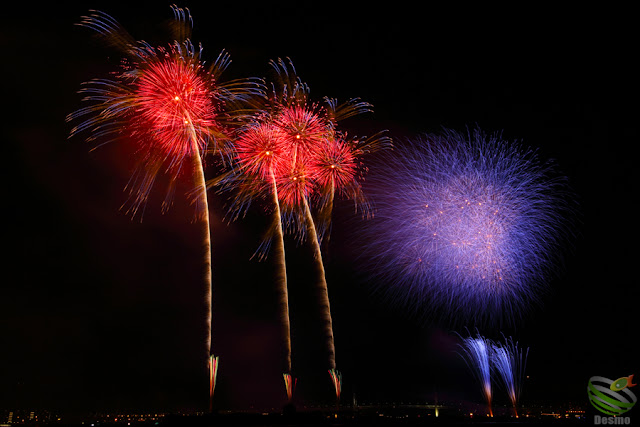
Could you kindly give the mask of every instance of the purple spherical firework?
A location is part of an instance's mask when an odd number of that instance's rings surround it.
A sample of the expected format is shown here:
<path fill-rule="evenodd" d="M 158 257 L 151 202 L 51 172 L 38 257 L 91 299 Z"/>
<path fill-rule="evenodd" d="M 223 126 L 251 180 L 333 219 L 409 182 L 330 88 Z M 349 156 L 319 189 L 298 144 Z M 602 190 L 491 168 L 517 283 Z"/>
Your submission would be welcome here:
<path fill-rule="evenodd" d="M 389 294 L 423 314 L 436 312 L 449 319 L 480 322 L 512 320 L 534 301 L 544 289 L 566 230 L 567 191 L 566 180 L 556 176 L 552 163 L 542 163 L 535 152 L 502 140 L 499 135 L 487 135 L 479 130 L 465 134 L 447 130 L 438 135 L 428 135 L 405 146 L 397 147 L 395 152 L 370 179 L 369 190 L 376 207 L 375 219 L 368 224 L 371 243 L 368 247 L 381 286 L 385 286 Z"/>

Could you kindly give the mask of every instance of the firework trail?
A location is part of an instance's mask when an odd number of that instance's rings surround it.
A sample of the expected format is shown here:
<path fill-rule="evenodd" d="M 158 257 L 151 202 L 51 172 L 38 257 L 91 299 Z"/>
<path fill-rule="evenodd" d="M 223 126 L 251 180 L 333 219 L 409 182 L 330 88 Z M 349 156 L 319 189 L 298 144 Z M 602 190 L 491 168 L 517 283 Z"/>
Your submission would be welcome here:
<path fill-rule="evenodd" d="M 83 18 L 79 25 L 92 29 L 112 45 L 121 49 L 125 58 L 121 69 L 112 73 L 112 78 L 98 78 L 85 83 L 81 91 L 89 105 L 69 115 L 67 121 L 83 120 L 71 130 L 71 136 L 85 132 L 89 133 L 88 141 L 104 143 L 117 139 L 134 141 L 141 156 L 136 170 L 128 186 L 130 196 L 127 211 L 134 218 L 145 205 L 152 187 L 160 173 L 171 179 L 162 210 L 169 208 L 178 176 L 184 170 L 193 173 L 194 189 L 191 194 L 197 213 L 203 225 L 203 254 L 205 289 L 206 330 L 205 343 L 207 359 L 211 356 L 211 249 L 209 217 L 203 161 L 206 153 L 220 153 L 222 160 L 226 156 L 233 124 L 245 115 L 245 109 L 253 97 L 260 96 L 262 90 L 258 80 L 248 79 L 220 83 L 220 76 L 230 63 L 229 55 L 223 51 L 209 67 L 205 68 L 201 59 L 202 47 L 194 45 L 190 39 L 192 20 L 188 10 L 174 7 L 174 34 L 181 38 L 164 47 L 154 47 L 145 42 L 135 40 L 109 15 L 97 11 Z"/>
<path fill-rule="evenodd" d="M 275 206 L 274 215 L 274 224 L 275 234 L 274 238 L 275 242 L 274 254 L 278 263 L 278 271 L 276 276 L 276 280 L 279 284 L 278 288 L 280 291 L 280 318 L 283 330 L 284 345 L 285 353 L 285 374 L 290 375 L 292 367 L 291 352 L 291 340 L 287 281 L 286 264 L 284 241 L 284 234 L 280 220 L 281 216 L 277 185 L 274 173 L 271 173 L 272 183 L 273 201 Z M 287 386 L 287 393 L 293 393 L 293 388 Z M 290 396 L 289 401 L 292 401 Z"/>
<path fill-rule="evenodd" d="M 488 135 L 477 129 L 466 134 L 446 130 L 438 135 L 429 135 L 397 149 L 380 167 L 381 172 L 369 179 L 371 197 L 376 206 L 376 215 L 368 230 L 369 244 L 365 252 L 376 269 L 377 278 L 391 285 L 383 290 L 402 304 L 422 314 L 438 315 L 453 321 L 474 321 L 481 323 L 512 321 L 534 302 L 538 301 L 560 253 L 561 245 L 568 234 L 572 200 L 565 178 L 558 177 L 553 162 L 543 163 L 534 151 L 502 140 L 498 134 Z"/>
<path fill-rule="evenodd" d="M 492 343 L 492 364 L 494 368 L 498 373 L 506 390 L 513 407 L 515 417 L 518 418 L 517 405 L 521 393 L 522 383 L 524 376 L 529 348 L 524 351 L 510 338 L 505 338 L 505 343 Z"/>
<path fill-rule="evenodd" d="M 492 408 L 491 366 L 492 354 L 492 342 L 478 334 L 476 337 L 463 338 L 460 347 L 462 351 L 460 354 L 465 361 L 469 369 L 480 384 L 482 393 L 487 403 L 489 416 L 493 417 Z"/>
<path fill-rule="evenodd" d="M 314 258 L 316 262 L 316 283 L 315 288 L 324 327 L 324 332 L 328 354 L 327 354 L 330 370 L 332 371 L 336 370 L 335 352 L 335 348 L 330 303 L 325 272 L 319 240 L 317 236 L 315 224 L 309 206 L 306 199 L 304 199 L 304 210 L 308 236 L 312 245 Z"/>

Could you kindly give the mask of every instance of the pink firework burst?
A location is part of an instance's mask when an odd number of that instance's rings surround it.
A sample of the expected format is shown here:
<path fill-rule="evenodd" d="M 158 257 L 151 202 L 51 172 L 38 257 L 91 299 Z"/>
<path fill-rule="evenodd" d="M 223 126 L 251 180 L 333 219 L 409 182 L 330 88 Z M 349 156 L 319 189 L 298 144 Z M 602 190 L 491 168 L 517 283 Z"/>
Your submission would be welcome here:
<path fill-rule="evenodd" d="M 188 41 L 183 45 L 173 45 L 168 48 L 154 48 L 145 44 L 133 51 L 134 59 L 125 63 L 123 71 L 115 74 L 114 80 L 98 79 L 88 82 L 81 92 L 87 94 L 85 100 L 94 102 L 89 106 L 79 110 L 69 116 L 69 120 L 87 116 L 86 120 L 72 130 L 71 135 L 87 130 L 91 132 L 90 140 L 110 136 L 134 141 L 141 155 L 131 188 L 133 199 L 130 211 L 133 215 L 145 202 L 160 170 L 166 171 L 174 182 L 185 162 L 198 158 L 202 161 L 208 146 L 212 144 L 219 149 L 227 139 L 218 118 L 222 108 L 222 102 L 216 95 L 219 89 L 215 75 L 211 70 L 205 70 L 200 61 L 198 53 Z"/>
<path fill-rule="evenodd" d="M 326 118 L 323 110 L 309 105 L 301 105 L 295 104 L 290 106 L 284 106 L 274 119 L 274 125 L 277 131 L 281 136 L 285 148 L 290 156 L 292 165 L 296 163 L 299 157 L 303 159 L 310 155 L 317 147 L 323 144 L 329 130 L 329 124 Z"/>
<path fill-rule="evenodd" d="M 319 212 L 318 210 L 316 223 L 319 239 L 322 240 L 330 235 L 332 211 L 336 194 L 340 197 L 353 201 L 355 210 L 360 210 L 364 217 L 370 216 L 371 210 L 363 191 L 361 183 L 367 172 L 362 157 L 378 150 L 391 148 L 392 141 L 382 132 L 369 137 L 359 138 L 348 138 L 346 134 L 333 132 L 322 145 L 315 150 L 309 162 L 311 172 L 317 182 Z"/>
<path fill-rule="evenodd" d="M 263 180 L 270 181 L 273 174 L 278 164 L 283 162 L 287 153 L 279 133 L 275 127 L 269 123 L 257 123 L 244 131 L 236 141 L 235 145 L 237 161 L 243 172 Z"/>
<path fill-rule="evenodd" d="M 318 182 L 320 186 L 333 188 L 342 192 L 353 185 L 357 175 L 357 162 L 356 158 L 355 145 L 350 144 L 346 139 L 338 135 L 332 135 L 325 138 L 322 143 L 315 149 L 309 163 L 309 168 L 313 176 Z"/>
<path fill-rule="evenodd" d="M 201 64 L 192 56 L 179 56 L 175 51 L 159 55 L 152 55 L 131 75 L 132 85 L 130 115 L 126 128 L 142 149 L 144 156 L 140 166 L 144 176 L 143 182 L 154 179 L 153 171 L 163 168 L 175 179 L 186 163 L 193 159 L 200 158 L 196 162 L 203 162 L 207 147 L 212 143 L 215 149 L 221 149 L 228 139 L 217 121 L 220 104 L 215 98 L 213 88 L 216 84 L 215 78 L 203 69 Z M 146 200 L 150 187 L 144 187 L 144 191 L 138 193 L 134 209 Z M 199 215 L 205 214 L 202 204 L 198 204 Z"/>
<path fill-rule="evenodd" d="M 132 107 L 133 112 L 132 123 L 134 129 L 149 146 L 163 153 L 174 164 L 179 164 L 181 160 L 193 154 L 195 149 L 199 153 L 203 153 L 217 126 L 216 119 L 219 106 L 210 88 L 215 85 L 215 78 L 202 69 L 202 65 L 191 56 L 184 57 L 168 53 L 161 57 L 151 55 L 146 65 L 135 73 L 140 76 L 135 80 L 132 96 L 136 99 Z"/>
<path fill-rule="evenodd" d="M 306 163 L 298 161 L 294 163 L 281 163 L 276 173 L 276 180 L 278 192 L 278 197 L 283 209 L 290 211 L 294 211 L 301 208 L 314 191 L 315 185 L 315 180 L 313 175 L 309 173 L 309 168 Z"/>
<path fill-rule="evenodd" d="M 108 78 L 98 78 L 85 83 L 80 91 L 88 105 L 69 115 L 67 121 L 81 120 L 71 131 L 71 136 L 88 132 L 87 140 L 105 143 L 115 139 L 134 142 L 140 156 L 137 169 L 129 186 L 132 198 L 129 212 L 134 216 L 146 201 L 159 173 L 167 173 L 171 183 L 164 206 L 168 207 L 175 182 L 185 163 L 203 161 L 207 151 L 217 151 L 226 155 L 230 136 L 252 99 L 262 94 L 262 88 L 258 80 L 244 79 L 221 82 L 221 75 L 231 62 L 228 54 L 224 51 L 206 68 L 201 58 L 202 47 L 197 47 L 187 38 L 176 40 L 167 46 L 155 47 L 141 41 L 136 43 L 111 16 L 98 12 L 83 18 L 81 25 L 97 31 L 111 43 L 123 49 L 122 67 Z M 173 7 L 177 32 L 186 38 L 190 32 L 191 18 L 188 10 Z M 202 203 L 197 203 L 200 214 L 204 214 Z"/>

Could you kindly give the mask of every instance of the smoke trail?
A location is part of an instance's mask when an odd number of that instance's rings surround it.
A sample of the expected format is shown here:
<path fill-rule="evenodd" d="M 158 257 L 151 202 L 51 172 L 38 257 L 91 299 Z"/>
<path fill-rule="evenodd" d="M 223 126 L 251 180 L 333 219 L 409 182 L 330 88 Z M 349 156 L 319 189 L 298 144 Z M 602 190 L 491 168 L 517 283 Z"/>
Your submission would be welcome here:
<path fill-rule="evenodd" d="M 273 170 L 271 174 L 272 180 L 272 189 L 275 208 L 274 219 L 276 223 L 275 244 L 275 254 L 278 264 L 278 270 L 276 278 L 280 295 L 279 306 L 280 304 L 280 317 L 282 328 L 282 333 L 285 350 L 285 375 L 289 374 L 290 377 L 292 367 L 291 354 L 291 342 L 287 279 L 283 229 L 281 219 L 281 214 L 276 181 Z M 287 386 L 288 394 L 293 393 L 293 389 Z"/>
<path fill-rule="evenodd" d="M 304 212 L 305 217 L 306 229 L 312 245 L 317 273 L 315 286 L 317 297 L 319 302 L 323 325 L 323 330 L 325 337 L 328 356 L 329 369 L 335 370 L 336 366 L 335 357 L 335 348 L 332 321 L 328 291 L 322 255 L 314 221 L 306 198 L 303 198 Z"/>
<path fill-rule="evenodd" d="M 191 136 L 194 167 L 194 179 L 195 189 L 193 193 L 195 195 L 196 211 L 200 213 L 200 218 L 203 223 L 203 242 L 202 240 L 205 289 L 205 303 L 206 317 L 205 315 L 206 329 L 205 343 L 206 351 L 206 358 L 212 357 L 212 344 L 211 340 L 212 330 L 212 259 L 209 212 L 207 196 L 207 188 L 201 156 L 199 148 L 197 135 L 193 125 L 189 125 L 188 130 Z M 191 123 L 188 113 L 184 112 L 187 121 Z"/>

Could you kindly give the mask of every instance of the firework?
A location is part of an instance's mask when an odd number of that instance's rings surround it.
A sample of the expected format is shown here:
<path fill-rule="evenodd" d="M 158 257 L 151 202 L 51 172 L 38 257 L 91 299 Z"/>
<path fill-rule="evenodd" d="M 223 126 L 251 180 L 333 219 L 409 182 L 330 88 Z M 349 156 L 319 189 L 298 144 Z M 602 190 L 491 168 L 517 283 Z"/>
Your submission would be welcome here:
<path fill-rule="evenodd" d="M 295 103 L 284 107 L 274 116 L 274 126 L 277 130 L 280 136 L 284 148 L 289 155 L 290 163 L 294 165 L 305 162 L 307 158 L 317 147 L 321 145 L 328 131 L 328 123 L 318 107 L 304 103 L 299 104 Z"/>
<path fill-rule="evenodd" d="M 122 68 L 111 73 L 110 78 L 97 78 L 84 83 L 80 93 L 86 95 L 83 99 L 88 105 L 68 115 L 67 121 L 80 121 L 71 131 L 71 136 L 87 132 L 87 140 L 101 144 L 116 140 L 134 140 L 140 157 L 137 169 L 129 185 L 130 197 L 127 212 L 135 216 L 146 203 L 151 189 L 160 173 L 166 173 L 171 182 L 163 208 L 170 206 L 173 185 L 180 172 L 194 162 L 203 162 L 206 152 L 217 152 L 225 155 L 233 122 L 237 122 L 243 113 L 242 105 L 261 93 L 259 81 L 250 79 L 221 82 L 221 75 L 230 63 L 230 56 L 223 51 L 207 69 L 201 59 L 202 46 L 196 47 L 188 37 L 165 46 L 154 47 L 143 41 L 136 41 L 111 17 L 101 12 L 95 12 L 83 18 L 80 24 L 94 30 L 123 50 Z M 175 28 L 184 28 L 179 33 L 187 37 L 192 20 L 188 10 L 173 7 Z M 207 216 L 199 190 L 194 192 L 199 216 Z M 195 186 L 200 190 L 202 186 L 199 181 Z M 196 165 L 196 169 L 203 170 L 202 165 Z"/>
<path fill-rule="evenodd" d="M 336 397 L 336 401 L 339 402 L 342 388 L 342 374 L 338 371 L 335 369 L 331 369 L 328 371 L 335 389 Z"/>
<path fill-rule="evenodd" d="M 269 123 L 262 123 L 258 122 L 247 127 L 240 135 L 235 143 L 235 147 L 238 165 L 242 174 L 248 176 L 252 181 L 256 180 L 270 182 L 278 164 L 284 162 L 285 148 L 276 127 Z"/>
<path fill-rule="evenodd" d="M 117 140 L 134 141 L 140 155 L 137 168 L 128 186 L 130 193 L 127 211 L 132 217 L 137 215 L 145 205 L 152 187 L 160 173 L 168 176 L 170 183 L 163 209 L 169 208 L 177 179 L 182 170 L 192 173 L 194 190 L 190 193 L 203 226 L 203 231 L 206 326 L 205 345 L 211 372 L 214 365 L 217 371 L 217 356 L 214 363 L 211 354 L 211 303 L 212 293 L 211 251 L 209 217 L 203 161 L 207 153 L 220 153 L 222 158 L 226 155 L 233 124 L 245 114 L 243 109 L 252 98 L 261 94 L 261 86 L 257 80 L 249 79 L 221 83 L 220 76 L 230 63 L 229 55 L 224 50 L 209 67 L 205 68 L 201 59 L 202 47 L 194 45 L 189 38 L 192 20 L 188 10 L 174 7 L 174 32 L 179 38 L 167 46 L 154 47 L 145 42 L 136 41 L 110 16 L 101 12 L 95 12 L 83 18 L 80 25 L 92 29 L 122 51 L 124 56 L 122 68 L 112 73 L 110 78 L 99 78 L 87 82 L 81 90 L 88 105 L 69 115 L 68 121 L 81 120 L 71 131 L 71 136 L 87 132 L 89 141 L 103 143 Z M 211 389 L 213 393 L 214 374 Z"/>
<path fill-rule="evenodd" d="M 351 195 L 357 201 L 362 200 L 358 179 L 362 175 L 358 157 L 386 144 L 389 139 L 379 134 L 369 138 L 351 139 L 337 129 L 338 123 L 345 119 L 371 110 L 371 105 L 356 98 L 339 105 L 334 99 L 325 97 L 322 105 L 312 104 L 309 100 L 309 87 L 298 78 L 292 63 L 288 68 L 283 61 L 272 63 L 277 72 L 280 86 L 272 98 L 272 109 L 267 117 L 277 131 L 285 153 L 284 161 L 278 162 L 275 172 L 278 198 L 283 209 L 283 221 L 289 231 L 297 234 L 300 239 L 308 238 L 312 246 L 316 269 L 314 286 L 322 320 L 330 372 L 336 372 L 335 347 L 329 296 L 320 242 L 329 222 L 335 193 Z M 320 227 L 314 219 L 311 207 L 311 201 L 314 194 L 320 194 Z M 339 397 L 339 385 L 335 386 Z"/>
<path fill-rule="evenodd" d="M 285 377 L 291 371 L 291 349 L 284 241 L 284 233 L 295 235 L 301 241 L 307 239 L 311 242 L 316 263 L 315 288 L 322 318 L 329 368 L 335 371 L 335 350 L 330 305 L 320 242 L 329 222 L 335 193 L 352 197 L 357 203 L 364 199 L 358 179 L 365 173 L 359 158 L 388 143 L 389 139 L 380 133 L 370 137 L 350 138 L 337 130 L 338 121 L 371 110 L 371 105 L 354 98 L 340 105 L 333 99 L 325 98 L 322 104 L 310 103 L 308 85 L 299 78 L 291 62 L 271 61 L 276 77 L 263 108 L 243 130 L 235 145 L 237 166 L 226 177 L 211 183 L 220 186 L 222 191 L 233 190 L 235 194 L 230 207 L 231 218 L 236 219 L 258 198 L 272 201 L 274 209 L 274 221 L 258 250 L 259 257 L 264 258 L 274 243 L 279 266 L 278 277 L 282 323 L 286 354 Z M 320 225 L 313 219 L 312 206 L 314 201 L 319 202 Z"/>
<path fill-rule="evenodd" d="M 510 338 L 506 338 L 504 343 L 492 343 L 492 365 L 499 375 L 506 390 L 513 407 L 515 417 L 518 418 L 517 405 L 521 392 L 522 383 L 526 366 L 528 351 L 528 347 L 525 352 Z"/>
<path fill-rule="evenodd" d="M 292 377 L 292 375 L 284 372 L 283 377 L 285 384 L 286 393 L 287 393 L 288 402 L 291 403 L 295 389 L 296 383 L 297 383 L 297 379 Z"/>
<path fill-rule="evenodd" d="M 353 184 L 357 171 L 356 154 L 353 146 L 343 139 L 339 137 L 329 137 L 318 147 L 311 161 L 315 177 L 322 187 L 329 187 L 333 192 L 337 189 L 344 191 Z"/>
<path fill-rule="evenodd" d="M 492 342 L 478 334 L 476 337 L 463 338 L 460 347 L 462 351 L 460 354 L 466 363 L 468 367 L 480 385 L 482 393 L 487 405 L 489 416 L 493 417 L 492 408 L 491 364 L 492 356 Z"/>
<path fill-rule="evenodd" d="M 313 182 L 307 178 L 305 161 L 313 145 L 319 143 L 327 127 L 322 117 L 304 103 L 298 104 L 299 100 L 306 99 L 307 87 L 298 79 L 293 70 L 272 61 L 281 85 L 272 91 L 269 105 L 244 127 L 235 145 L 236 153 L 235 162 L 237 166 L 223 179 L 211 183 L 219 186 L 222 191 L 233 190 L 235 195 L 229 210 L 233 219 L 245 212 L 256 198 L 267 198 L 273 203 L 273 222 L 257 252 L 259 258 L 264 259 L 272 248 L 277 265 L 276 281 L 278 291 L 284 355 L 284 378 L 287 395 L 291 402 L 295 384 L 292 379 L 291 341 L 286 263 L 284 242 L 285 224 L 299 228 L 292 222 L 282 218 L 294 218 L 295 207 L 303 204 L 310 195 Z"/>
<path fill-rule="evenodd" d="M 217 373 L 219 364 L 218 361 L 218 356 L 211 355 L 209 358 L 209 385 L 210 383 L 209 392 L 209 410 L 212 411 L 213 407 L 213 397 L 216 384 L 217 380 Z"/>
<path fill-rule="evenodd" d="M 541 162 L 536 152 L 502 140 L 499 134 L 489 135 L 477 129 L 467 134 L 446 130 L 440 135 L 430 135 L 399 148 L 369 181 L 369 189 L 377 209 L 375 218 L 366 232 L 371 236 L 366 252 L 377 268 L 376 276 L 389 286 L 384 291 L 422 315 L 437 314 L 454 321 L 476 321 L 480 323 L 512 321 L 534 302 L 538 301 L 552 272 L 568 229 L 571 197 L 565 179 L 558 176 L 552 162 Z"/>
<path fill-rule="evenodd" d="M 286 154 L 285 161 L 279 163 L 275 173 L 280 203 L 283 208 L 283 220 L 286 229 L 311 243 L 316 264 L 315 289 L 321 313 L 329 367 L 334 372 L 336 367 L 334 339 L 330 303 L 320 242 L 328 227 L 335 193 L 351 195 L 357 201 L 362 200 L 359 182 L 363 171 L 357 157 L 375 150 L 375 146 L 382 146 L 389 140 L 380 134 L 368 138 L 350 139 L 336 129 L 339 121 L 371 110 L 371 105 L 356 98 L 338 105 L 334 99 L 325 97 L 321 106 L 309 102 L 309 87 L 298 78 L 292 65 L 288 68 L 283 61 L 273 64 L 279 76 L 280 90 L 272 99 L 274 107 L 269 117 L 278 131 Z M 311 205 L 312 197 L 315 193 L 321 195 L 317 199 L 320 203 L 320 225 L 313 217 Z"/>
<path fill-rule="evenodd" d="M 296 100 L 305 98 L 307 88 L 287 66 L 281 69 L 277 63 L 271 62 L 282 84 L 271 92 L 270 105 L 254 117 L 253 121 L 245 126 L 236 143 L 236 167 L 223 179 L 215 183 L 223 190 L 233 190 L 235 195 L 230 211 L 234 220 L 248 208 L 254 199 L 264 197 L 272 201 L 274 221 L 257 252 L 262 260 L 270 249 L 275 245 L 275 256 L 278 267 L 277 280 L 284 352 L 284 377 L 288 395 L 294 391 L 289 381 L 291 377 L 291 345 L 286 263 L 284 244 L 284 224 L 294 224 L 282 218 L 294 218 L 295 206 L 299 206 L 310 196 L 312 181 L 307 178 L 305 160 L 314 144 L 319 142 L 327 128 L 323 118 L 303 102 L 299 105 Z"/>
<path fill-rule="evenodd" d="M 319 208 L 317 216 L 316 225 L 319 241 L 323 240 L 329 236 L 334 200 L 336 195 L 353 201 L 356 213 L 359 209 L 363 217 L 368 218 L 370 214 L 370 207 L 362 189 L 361 183 L 367 170 L 361 158 L 379 150 L 391 148 L 392 144 L 391 138 L 387 137 L 382 131 L 369 137 L 360 138 L 349 137 L 345 134 L 337 132 L 330 133 L 326 138 L 323 144 L 316 149 L 309 162 L 309 168 L 317 183 L 318 201 Z"/>

